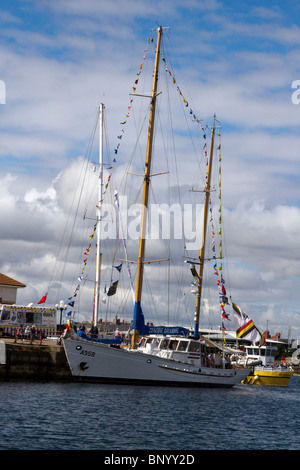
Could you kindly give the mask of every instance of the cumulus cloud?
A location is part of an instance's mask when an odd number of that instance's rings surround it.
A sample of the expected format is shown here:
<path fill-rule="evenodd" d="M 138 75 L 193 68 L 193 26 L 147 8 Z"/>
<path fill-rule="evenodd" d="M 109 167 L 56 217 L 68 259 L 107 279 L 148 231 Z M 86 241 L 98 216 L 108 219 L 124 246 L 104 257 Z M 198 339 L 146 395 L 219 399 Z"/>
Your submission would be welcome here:
<path fill-rule="evenodd" d="M 50 283 L 55 284 L 56 296 L 67 296 L 74 285 L 81 260 L 80 250 L 88 233 L 79 230 L 72 236 L 66 227 L 75 226 L 75 215 L 83 221 L 85 207 L 95 197 L 97 178 L 88 162 L 96 159 L 96 150 L 88 148 L 99 102 L 104 101 L 107 108 L 109 136 L 108 145 L 113 149 L 122 119 L 126 112 L 133 79 L 145 49 L 148 32 L 155 24 L 147 19 L 157 13 L 158 2 L 133 2 L 131 18 L 125 19 L 120 2 L 72 1 L 50 2 L 30 2 L 37 26 L 34 32 L 25 20 L 21 6 L 1 12 L 2 34 L 0 77 L 6 83 L 6 105 L 0 105 L 1 156 L 0 165 L 1 240 L 0 271 L 29 285 L 19 295 L 20 302 L 35 302 L 47 291 Z M 233 15 L 230 6 L 222 2 L 196 2 L 192 0 L 181 6 L 180 1 L 159 3 L 161 24 L 172 27 L 170 35 L 166 30 L 165 54 L 177 58 L 169 64 L 180 86 L 199 116 L 205 120 L 215 112 L 222 123 L 222 175 L 224 238 L 232 294 L 262 327 L 268 322 L 270 329 L 277 328 L 286 332 L 289 326 L 299 331 L 299 313 L 297 293 L 299 278 L 299 231 L 300 219 L 298 189 L 299 185 L 299 108 L 291 102 L 293 80 L 299 79 L 299 28 L 293 20 L 293 13 L 287 12 L 279 3 L 271 8 L 254 7 Z M 190 157 L 200 149 L 187 149 L 185 133 L 181 129 L 177 112 L 169 123 L 177 133 L 178 155 L 176 172 L 180 177 L 181 189 L 202 188 L 206 172 L 196 179 L 197 164 Z M 114 176 L 117 188 L 122 180 L 121 171 L 131 156 L 133 137 L 129 134 L 120 154 L 119 166 Z M 147 272 L 148 280 L 155 283 L 155 297 L 158 306 L 164 301 L 159 291 L 159 268 L 155 265 Z M 158 187 L 165 203 L 168 195 L 163 177 L 159 177 Z M 155 143 L 159 156 L 173 144 L 167 140 L 162 144 Z M 154 171 L 166 171 L 168 165 L 160 157 Z M 79 203 L 78 195 L 82 189 L 82 173 L 89 182 Z M 166 246 L 157 242 L 152 254 L 157 250 L 162 257 Z M 204 322 L 207 318 L 209 293 L 205 298 Z M 180 264 L 179 247 L 175 248 L 176 267 Z M 63 268 L 57 261 L 58 256 L 68 261 Z M 62 286 L 63 270 L 68 280 L 68 287 Z M 88 296 L 80 302 L 87 313 Z M 173 181 L 173 193 L 178 190 L 178 181 Z M 88 216 L 95 219 L 95 204 Z M 165 114 L 161 110 L 158 118 L 163 120 Z M 160 100 L 170 97 L 163 92 Z M 220 321 L 216 310 L 215 324 Z M 185 196 L 181 202 L 192 201 Z M 170 104 L 175 107 L 175 97 Z"/>

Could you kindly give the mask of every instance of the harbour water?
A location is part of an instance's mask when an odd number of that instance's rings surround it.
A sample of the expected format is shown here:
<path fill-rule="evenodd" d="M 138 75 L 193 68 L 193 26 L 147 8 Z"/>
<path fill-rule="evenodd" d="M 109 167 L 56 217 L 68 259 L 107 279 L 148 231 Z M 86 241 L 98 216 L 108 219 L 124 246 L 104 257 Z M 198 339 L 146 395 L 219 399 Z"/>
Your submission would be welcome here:
<path fill-rule="evenodd" d="M 292 376 L 288 387 L 265 387 L 238 385 L 232 389 L 199 389 L 66 383 L 8 382 L 0 382 L 0 450 L 172 450 L 300 450 L 300 376 Z"/>

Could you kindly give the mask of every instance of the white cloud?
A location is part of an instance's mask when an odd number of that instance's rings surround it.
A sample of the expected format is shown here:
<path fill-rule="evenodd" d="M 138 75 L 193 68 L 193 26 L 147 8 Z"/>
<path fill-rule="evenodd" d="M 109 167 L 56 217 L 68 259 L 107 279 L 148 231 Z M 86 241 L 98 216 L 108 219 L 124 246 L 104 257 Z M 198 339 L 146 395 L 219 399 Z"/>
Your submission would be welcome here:
<path fill-rule="evenodd" d="M 22 18 L 22 10 L 2 12 L 0 16 L 3 25 L 2 32 L 0 79 L 5 81 L 7 93 L 6 105 L 0 105 L 1 157 L 0 173 L 2 182 L 0 186 L 1 221 L 5 220 L 0 232 L 3 249 L 0 258 L 0 271 L 19 279 L 30 287 L 20 292 L 20 298 L 27 302 L 43 295 L 52 275 L 61 244 L 63 257 L 71 235 L 66 232 L 67 221 L 72 225 L 76 211 L 82 216 L 95 184 L 95 174 L 89 173 L 90 185 L 79 211 L 75 195 L 81 187 L 80 175 L 85 166 L 83 155 L 89 157 L 88 144 L 99 102 L 104 101 L 107 109 L 109 144 L 112 150 L 127 108 L 131 86 L 145 46 L 150 27 L 156 27 L 158 6 L 162 25 L 171 27 L 170 41 L 168 34 L 164 53 L 177 56 L 171 66 L 180 87 L 200 116 L 206 118 L 216 112 L 222 123 L 222 178 L 224 221 L 232 290 L 262 325 L 267 319 L 271 325 L 286 328 L 287 324 L 299 329 L 297 286 L 300 277 L 299 268 L 299 135 L 300 107 L 291 103 L 291 82 L 299 78 L 299 27 L 279 3 L 270 10 L 262 7 L 242 10 L 234 15 L 223 2 L 186 2 L 182 7 L 180 2 L 126 2 L 126 9 L 133 13 L 126 17 L 121 1 L 91 1 L 31 2 L 32 12 L 40 23 L 33 29 Z M 203 186 L 203 181 L 196 180 L 195 164 L 191 162 L 192 151 L 187 147 L 184 133 L 175 138 L 179 144 L 177 170 L 188 190 L 190 185 Z M 75 282 L 82 236 L 74 235 L 75 249 L 70 248 L 68 265 L 64 268 L 70 286 Z M 127 158 L 131 158 L 130 142 L 133 138 L 129 133 L 122 145 L 118 170 Z M 67 295 L 68 289 L 60 286 L 61 271 L 56 277 L 57 291 Z M 157 171 L 165 171 L 166 162 L 159 158 Z M 175 114 L 172 123 L 179 130 L 179 116 Z M 157 268 L 152 273 L 158 286 Z M 158 183 L 164 189 L 165 179 L 160 179 Z M 156 144 L 161 156 L 164 147 Z M 98 150 L 93 148 L 91 158 Z"/>

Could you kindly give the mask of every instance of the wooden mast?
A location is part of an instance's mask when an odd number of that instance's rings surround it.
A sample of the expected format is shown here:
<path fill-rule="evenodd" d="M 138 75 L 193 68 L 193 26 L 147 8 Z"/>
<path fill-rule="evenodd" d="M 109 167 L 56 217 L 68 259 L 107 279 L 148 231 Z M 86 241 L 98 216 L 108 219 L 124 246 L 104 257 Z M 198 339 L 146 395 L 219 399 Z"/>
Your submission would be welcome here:
<path fill-rule="evenodd" d="M 143 193 L 141 219 L 140 226 L 139 247 L 137 265 L 136 289 L 135 296 L 135 309 L 140 307 L 143 278 L 143 266 L 145 247 L 145 241 L 147 214 L 149 190 L 152 153 L 153 136 L 157 91 L 160 51 L 160 47 L 163 27 L 162 29 L 161 25 L 158 29 L 157 40 L 156 53 L 152 88 L 150 112 L 149 118 L 148 133 L 147 148 L 144 175 Z M 134 347 L 139 333 L 138 329 L 132 329 L 132 347 Z"/>
<path fill-rule="evenodd" d="M 203 273 L 204 269 L 205 249 L 207 226 L 211 185 L 212 164 L 213 156 L 214 139 L 215 129 L 215 121 L 212 128 L 210 151 L 208 165 L 206 186 L 204 191 L 205 193 L 204 205 L 203 214 L 203 224 L 201 240 L 199 260 L 198 277 L 197 287 L 195 315 L 194 320 L 194 336 L 198 338 L 199 334 L 199 325 L 200 309 L 202 289 Z"/>

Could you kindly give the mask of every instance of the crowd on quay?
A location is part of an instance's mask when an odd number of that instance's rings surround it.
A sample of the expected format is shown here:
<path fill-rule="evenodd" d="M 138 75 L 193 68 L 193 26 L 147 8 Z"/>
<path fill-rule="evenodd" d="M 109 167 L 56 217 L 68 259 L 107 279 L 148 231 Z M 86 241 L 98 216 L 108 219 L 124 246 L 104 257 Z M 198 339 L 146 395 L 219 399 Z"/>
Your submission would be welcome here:
<path fill-rule="evenodd" d="M 35 327 L 37 326 L 33 325 L 30 326 L 28 324 L 24 329 L 23 325 L 21 325 L 13 331 L 13 332 L 9 335 L 14 337 L 15 341 L 20 340 L 24 342 L 24 341 L 28 341 L 41 340 L 46 338 L 46 337 L 42 330 Z"/>

